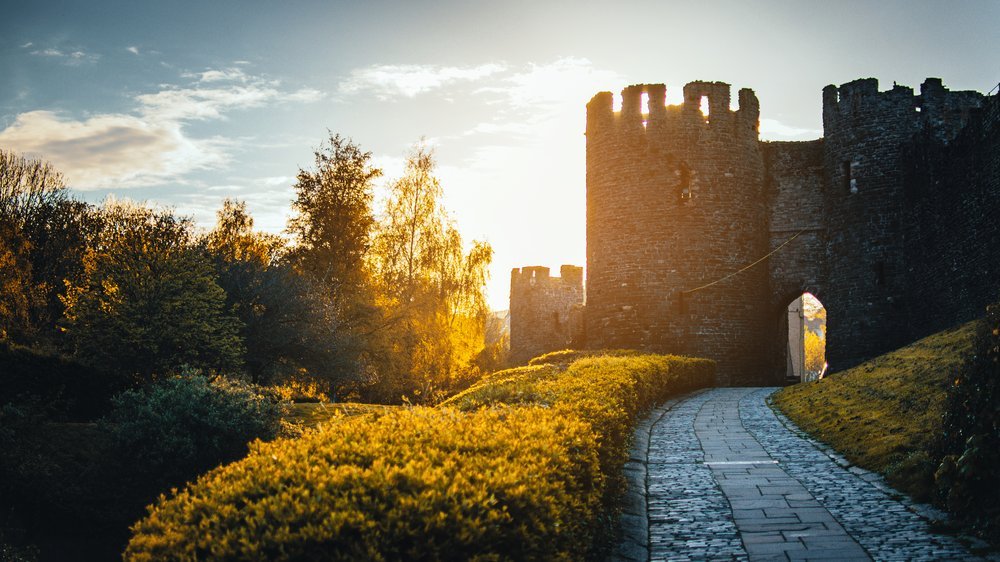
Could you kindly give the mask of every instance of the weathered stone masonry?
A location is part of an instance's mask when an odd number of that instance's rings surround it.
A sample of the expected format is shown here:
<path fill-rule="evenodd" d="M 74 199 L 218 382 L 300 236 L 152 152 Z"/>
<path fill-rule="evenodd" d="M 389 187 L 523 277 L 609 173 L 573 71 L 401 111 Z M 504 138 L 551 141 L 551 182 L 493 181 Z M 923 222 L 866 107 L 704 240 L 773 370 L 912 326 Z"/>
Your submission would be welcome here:
<path fill-rule="evenodd" d="M 621 111 L 612 111 L 612 93 L 598 93 L 587 106 L 587 277 L 584 334 L 559 336 L 558 341 L 583 340 L 589 348 L 637 348 L 710 357 L 719 361 L 719 384 L 780 383 L 784 373 L 786 305 L 807 290 L 821 299 L 828 311 L 828 361 L 837 371 L 982 312 L 983 305 L 999 297 L 1000 229 L 995 216 L 1000 208 L 999 95 L 987 98 L 976 92 L 949 92 L 937 78 L 925 81 L 918 96 L 902 85 L 880 93 L 876 79 L 865 79 L 823 89 L 824 139 L 804 142 L 763 142 L 758 139 L 759 104 L 751 89 L 739 90 L 737 111 L 730 110 L 730 85 L 719 82 L 694 82 L 684 86 L 684 104 L 665 107 L 665 85 L 634 85 L 623 90 Z M 552 305 L 566 313 L 581 301 L 553 303 L 543 311 L 511 282 L 511 346 L 515 358 L 555 349 L 553 338 L 530 333 L 532 321 L 545 321 Z M 775 250 L 767 260 L 736 275 L 730 275 Z M 703 96 L 709 103 L 707 116 L 699 110 Z"/>
<path fill-rule="evenodd" d="M 563 265 L 560 270 L 561 277 L 551 278 L 548 267 L 526 267 L 513 270 L 511 276 L 511 307 L 510 311 L 511 325 L 511 360 L 522 364 L 535 356 L 554 350 L 582 347 L 582 306 L 584 301 L 583 280 L 583 271 L 581 267 Z"/>

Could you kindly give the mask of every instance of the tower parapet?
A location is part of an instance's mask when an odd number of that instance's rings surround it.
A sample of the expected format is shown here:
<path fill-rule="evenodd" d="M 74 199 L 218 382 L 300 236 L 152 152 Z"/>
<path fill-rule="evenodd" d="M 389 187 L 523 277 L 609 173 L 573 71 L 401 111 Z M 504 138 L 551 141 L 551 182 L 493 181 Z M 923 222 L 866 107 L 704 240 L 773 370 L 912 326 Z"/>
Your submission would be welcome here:
<path fill-rule="evenodd" d="M 759 128 L 759 102 L 751 89 L 740 89 L 738 96 L 739 107 L 737 111 L 730 109 L 731 96 L 730 85 L 723 82 L 694 81 L 683 86 L 684 100 L 680 105 L 666 106 L 666 86 L 662 84 L 641 84 L 628 86 L 621 91 L 621 110 L 614 111 L 614 95 L 610 92 L 598 92 L 587 105 L 587 134 L 591 136 L 609 131 L 639 134 L 665 129 L 674 129 L 682 122 L 700 124 L 704 128 L 741 124 L 743 129 L 755 135 Z M 708 115 L 702 113 L 702 98 L 707 99 Z"/>
<path fill-rule="evenodd" d="M 513 269 L 511 273 L 510 316 L 511 320 L 510 331 L 511 360 L 516 364 L 524 363 L 534 357 L 551 351 L 582 346 L 582 308 L 584 300 L 583 267 L 564 265 L 560 269 L 560 277 L 551 277 L 549 267 L 533 266 Z"/>
<path fill-rule="evenodd" d="M 919 94 L 915 96 L 912 88 L 894 83 L 892 89 L 880 93 L 878 79 L 865 77 L 839 86 L 829 85 L 823 89 L 823 115 L 825 136 L 849 134 L 854 130 L 863 131 L 876 127 L 890 135 L 907 137 L 925 128 L 929 129 L 933 136 L 946 142 L 955 137 L 967 122 L 971 111 L 982 106 L 984 97 L 981 93 L 973 91 L 951 91 L 944 86 L 941 78 L 927 78 L 921 85 Z"/>

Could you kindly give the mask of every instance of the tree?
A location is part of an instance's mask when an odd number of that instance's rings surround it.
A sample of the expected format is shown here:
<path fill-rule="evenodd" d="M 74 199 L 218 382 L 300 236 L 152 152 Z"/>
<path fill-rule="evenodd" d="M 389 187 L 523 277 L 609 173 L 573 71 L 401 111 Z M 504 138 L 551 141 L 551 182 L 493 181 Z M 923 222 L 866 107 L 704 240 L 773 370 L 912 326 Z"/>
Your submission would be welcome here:
<path fill-rule="evenodd" d="M 379 304 L 385 314 L 383 336 L 385 357 L 382 367 L 382 384 L 387 386 L 389 395 L 395 392 L 413 395 L 422 401 L 433 401 L 436 394 L 468 384 L 472 361 L 482 349 L 487 313 L 484 290 L 493 249 L 487 243 L 474 242 L 468 252 L 464 251 L 462 239 L 440 203 L 443 194 L 439 180 L 434 177 L 434 153 L 424 145 L 417 145 L 409 155 L 403 177 L 391 184 L 389 197 L 374 241 L 371 258 Z"/>
<path fill-rule="evenodd" d="M 296 196 L 291 208 L 297 213 L 289 222 L 287 229 L 296 243 L 291 256 L 293 263 L 302 271 L 323 285 L 329 287 L 332 295 L 339 300 L 356 298 L 366 284 L 364 268 L 374 221 L 372 209 L 373 181 L 382 175 L 382 171 L 372 166 L 370 152 L 364 152 L 351 140 L 332 133 L 327 144 L 321 145 L 314 153 L 314 169 L 310 171 L 300 169 L 295 186 Z"/>
<path fill-rule="evenodd" d="M 226 308 L 236 315 L 241 324 L 240 334 L 246 346 L 244 361 L 245 369 L 253 381 L 260 384 L 274 384 L 297 378 L 306 378 L 324 383 L 330 391 L 342 384 L 356 372 L 352 360 L 352 343 L 341 327 L 338 314 L 330 300 L 316 283 L 298 272 L 284 260 L 285 244 L 280 237 L 253 231 L 253 220 L 243 203 L 227 199 L 219 212 L 216 226 L 205 238 L 206 248 L 215 261 L 219 285 L 226 291 Z"/>
<path fill-rule="evenodd" d="M 285 252 L 285 241 L 279 236 L 255 231 L 253 218 L 248 211 L 245 202 L 227 198 L 223 202 L 223 206 L 217 213 L 216 227 L 205 238 L 205 244 L 210 253 L 218 259 L 228 263 L 246 262 L 265 267 L 276 262 Z"/>
<path fill-rule="evenodd" d="M 825 338 L 822 331 L 817 332 L 807 329 L 804 332 L 805 362 L 805 370 L 814 373 L 820 373 L 825 363 Z"/>
<path fill-rule="evenodd" d="M 82 273 L 82 254 L 93 225 L 87 204 L 69 199 L 62 175 L 48 163 L 39 159 L 30 159 L 0 149 L 0 338 L 9 338 L 23 344 L 55 344 L 55 322 L 62 314 L 63 308 L 59 297 L 65 291 L 65 279 L 77 280 Z"/>
<path fill-rule="evenodd" d="M 84 260 L 86 275 L 82 284 L 70 286 L 64 299 L 66 306 L 65 328 L 72 341 L 74 354 L 85 362 L 148 382 L 159 376 L 175 372 L 184 366 L 213 371 L 238 368 L 243 345 L 238 338 L 239 321 L 225 311 L 225 294 L 215 281 L 213 268 L 205 253 L 194 244 L 191 220 L 176 217 L 172 213 L 108 200 L 100 210 L 100 229 Z"/>

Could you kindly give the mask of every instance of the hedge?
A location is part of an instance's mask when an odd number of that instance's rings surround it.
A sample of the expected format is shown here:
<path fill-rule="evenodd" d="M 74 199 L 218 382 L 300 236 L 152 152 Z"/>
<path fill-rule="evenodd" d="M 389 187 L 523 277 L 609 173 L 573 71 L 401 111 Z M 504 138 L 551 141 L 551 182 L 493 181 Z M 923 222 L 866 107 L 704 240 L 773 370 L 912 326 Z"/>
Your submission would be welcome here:
<path fill-rule="evenodd" d="M 542 365 L 499 372 L 436 408 L 405 408 L 324 425 L 296 439 L 255 444 L 247 458 L 212 471 L 170 498 L 163 497 L 133 529 L 133 537 L 125 552 L 125 560 L 387 560 L 410 559 L 445 560 L 593 559 L 601 556 L 623 487 L 622 471 L 634 422 L 649 408 L 669 395 L 710 384 L 715 364 L 709 360 L 648 356 L 583 358 L 567 366 Z"/>
<path fill-rule="evenodd" d="M 568 364 L 585 357 L 606 356 L 612 356 L 616 357 L 625 356 L 638 356 L 644 353 L 640 351 L 623 349 L 583 350 L 575 350 L 567 349 L 548 353 L 535 357 L 529 361 L 527 365 L 556 364 Z"/>

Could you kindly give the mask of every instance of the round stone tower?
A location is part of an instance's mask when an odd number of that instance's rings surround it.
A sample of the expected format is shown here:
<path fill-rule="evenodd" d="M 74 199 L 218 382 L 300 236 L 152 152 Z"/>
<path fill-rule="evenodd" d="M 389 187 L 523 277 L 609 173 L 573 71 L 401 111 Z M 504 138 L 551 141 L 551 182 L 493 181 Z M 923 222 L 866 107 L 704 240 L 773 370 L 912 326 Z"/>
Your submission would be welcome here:
<path fill-rule="evenodd" d="M 730 85 L 719 82 L 693 82 L 685 85 L 683 105 L 665 106 L 665 85 L 634 85 L 623 89 L 621 111 L 614 112 L 611 92 L 598 93 L 587 106 L 587 300 L 585 316 L 587 345 L 592 348 L 633 348 L 706 357 L 718 360 L 718 384 L 738 384 L 767 377 L 769 325 L 765 327 L 769 297 L 767 264 L 739 271 L 769 253 L 768 214 L 764 189 L 764 166 L 758 142 L 759 104 L 751 89 L 740 90 L 738 111 L 730 110 Z M 707 99 L 708 114 L 701 110 Z"/>

